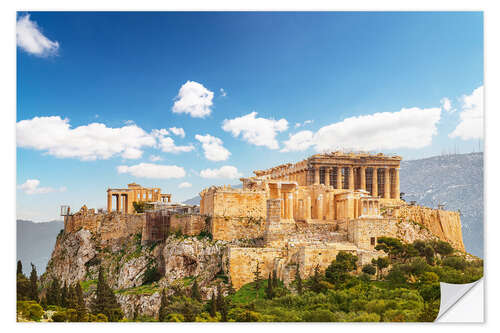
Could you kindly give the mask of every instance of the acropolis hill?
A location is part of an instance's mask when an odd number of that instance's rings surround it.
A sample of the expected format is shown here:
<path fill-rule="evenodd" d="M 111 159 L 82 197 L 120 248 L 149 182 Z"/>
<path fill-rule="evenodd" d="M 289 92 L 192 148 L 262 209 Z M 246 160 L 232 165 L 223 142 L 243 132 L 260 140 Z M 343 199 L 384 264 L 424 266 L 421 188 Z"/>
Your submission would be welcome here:
<path fill-rule="evenodd" d="M 375 250 L 378 237 L 385 236 L 395 237 L 409 243 L 417 239 L 440 239 L 448 242 L 457 250 L 464 251 L 459 213 L 409 204 L 400 199 L 399 172 L 401 157 L 378 154 L 362 154 L 334 152 L 314 155 L 295 164 L 284 164 L 269 169 L 254 171 L 254 176 L 240 179 L 243 187 L 238 189 L 227 186 L 214 186 L 201 190 L 200 207 L 171 203 L 171 194 L 162 194 L 160 188 L 144 188 L 134 182 L 125 189 L 107 189 L 107 211 L 97 211 L 84 207 L 73 215 L 66 207 L 64 213 L 64 235 L 70 235 L 84 230 L 93 236 L 78 236 L 95 239 L 99 247 L 114 249 L 120 241 L 140 233 L 142 245 L 162 243 L 166 246 L 153 256 L 164 278 L 170 281 L 169 274 L 179 277 L 196 274 L 210 265 L 205 259 L 198 261 L 189 254 L 180 254 L 164 243 L 174 233 L 188 236 L 209 235 L 215 241 L 225 245 L 213 250 L 222 252 L 216 268 L 209 268 L 214 275 L 220 271 L 225 274 L 236 289 L 253 280 L 253 273 L 258 263 L 264 277 L 274 270 L 286 285 L 292 281 L 297 269 L 303 278 L 310 276 L 317 265 L 322 271 L 333 261 L 340 250 L 357 254 L 360 266 L 385 253 Z M 61 264 L 61 279 L 73 282 L 90 274 L 88 265 L 75 274 Z M 134 211 L 134 202 L 148 202 L 149 206 L 143 214 Z M 52 259 L 63 255 L 61 243 L 57 243 Z M 117 276 L 116 287 L 127 285 L 123 276 Z M 82 261 L 91 261 L 96 253 L 92 252 Z M 188 272 L 175 272 L 174 267 L 184 267 Z M 51 274 L 50 263 L 47 272 Z M 122 275 L 130 273 L 120 271 Z"/>

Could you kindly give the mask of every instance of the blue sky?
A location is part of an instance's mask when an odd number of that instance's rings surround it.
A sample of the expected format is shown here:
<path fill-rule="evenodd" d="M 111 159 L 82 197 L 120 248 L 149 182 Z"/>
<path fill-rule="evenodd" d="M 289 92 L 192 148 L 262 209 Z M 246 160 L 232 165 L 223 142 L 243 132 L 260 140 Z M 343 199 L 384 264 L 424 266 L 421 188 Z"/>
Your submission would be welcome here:
<path fill-rule="evenodd" d="M 483 96 L 483 17 L 481 13 L 169 13 L 79 13 L 21 12 L 17 19 L 17 217 L 41 221 L 56 218 L 59 205 L 68 204 L 76 210 L 83 204 L 97 208 L 104 207 L 107 187 L 122 187 L 133 181 L 145 186 L 158 186 L 180 201 L 193 197 L 203 188 L 215 184 L 236 184 L 240 175 L 249 176 L 253 170 L 300 160 L 316 152 L 336 149 L 378 151 L 414 159 L 453 151 L 468 152 L 482 148 Z"/>

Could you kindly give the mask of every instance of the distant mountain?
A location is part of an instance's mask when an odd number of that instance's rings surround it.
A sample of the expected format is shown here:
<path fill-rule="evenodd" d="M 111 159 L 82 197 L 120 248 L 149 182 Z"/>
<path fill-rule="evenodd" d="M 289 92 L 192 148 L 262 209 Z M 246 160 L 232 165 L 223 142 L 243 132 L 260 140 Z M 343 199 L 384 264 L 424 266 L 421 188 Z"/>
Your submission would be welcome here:
<path fill-rule="evenodd" d="M 182 203 L 190 205 L 199 205 L 201 199 L 199 195 L 196 196 L 192 198 L 182 202 Z"/>
<path fill-rule="evenodd" d="M 22 261 L 24 273 L 28 275 L 31 271 L 30 262 L 34 264 L 36 267 L 38 275 L 41 275 L 45 270 L 55 244 L 57 235 L 64 226 L 63 221 L 55 221 L 39 223 L 35 223 L 31 221 L 21 220 L 16 220 L 17 226 L 16 255 L 17 259 Z"/>
<path fill-rule="evenodd" d="M 483 193 L 483 153 L 461 154 L 437 156 L 424 159 L 402 161 L 400 173 L 400 187 L 406 201 L 415 201 L 421 205 L 436 208 L 438 204 L 444 204 L 446 210 L 460 210 L 461 216 L 463 239 L 467 252 L 483 258 L 483 224 L 484 216 Z"/>

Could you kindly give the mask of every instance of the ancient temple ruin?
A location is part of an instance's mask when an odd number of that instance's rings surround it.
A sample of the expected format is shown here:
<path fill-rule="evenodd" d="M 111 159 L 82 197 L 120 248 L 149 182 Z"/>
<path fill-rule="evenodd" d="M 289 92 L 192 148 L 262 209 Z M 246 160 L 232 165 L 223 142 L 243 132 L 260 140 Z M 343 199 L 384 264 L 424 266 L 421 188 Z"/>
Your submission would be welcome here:
<path fill-rule="evenodd" d="M 122 189 L 118 188 L 113 188 L 115 189 L 108 188 L 107 193 L 107 211 L 110 212 L 114 210 L 120 212 L 131 214 L 134 213 L 134 209 L 133 202 L 162 203 L 171 203 L 171 194 L 162 194 L 160 188 L 147 188 L 135 183 L 130 183 L 127 188 Z M 113 210 L 113 201 L 115 202 L 114 206 Z"/>

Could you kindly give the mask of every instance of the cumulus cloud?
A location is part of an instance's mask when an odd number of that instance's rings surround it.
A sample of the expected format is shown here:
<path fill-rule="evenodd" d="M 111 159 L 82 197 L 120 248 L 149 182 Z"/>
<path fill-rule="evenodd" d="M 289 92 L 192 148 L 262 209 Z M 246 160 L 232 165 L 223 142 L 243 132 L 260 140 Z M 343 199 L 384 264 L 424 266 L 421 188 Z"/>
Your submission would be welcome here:
<path fill-rule="evenodd" d="M 195 135 L 195 139 L 201 142 L 205 157 L 209 160 L 214 161 L 220 161 L 227 160 L 231 154 L 223 145 L 223 141 L 216 137 L 212 136 L 208 134 L 204 135 L 199 135 Z"/>
<path fill-rule="evenodd" d="M 224 166 L 218 169 L 205 169 L 200 172 L 200 176 L 203 178 L 208 178 L 212 179 L 217 178 L 222 178 L 233 179 L 237 178 L 242 177 L 242 174 L 238 172 L 237 168 L 233 166 Z"/>
<path fill-rule="evenodd" d="M 171 137 L 167 137 L 163 136 L 162 137 L 158 137 L 158 144 L 161 150 L 164 152 L 174 153 L 187 152 L 194 150 L 194 146 L 192 145 L 179 146 L 175 145 L 174 141 Z"/>
<path fill-rule="evenodd" d="M 421 148 L 431 144 L 433 136 L 437 134 L 436 124 L 440 121 L 441 108 L 431 108 L 425 109 L 415 108 L 403 109 L 397 112 L 384 112 L 347 118 L 342 121 L 322 127 L 315 133 L 308 131 L 302 131 L 290 136 L 288 140 L 284 142 L 283 152 L 296 151 L 302 151 L 310 147 L 319 152 L 341 149 L 368 150 L 376 150 L 406 148 Z"/>
<path fill-rule="evenodd" d="M 151 155 L 149 159 L 150 159 L 150 161 L 154 162 L 163 160 L 162 157 L 161 157 L 157 155 Z"/>
<path fill-rule="evenodd" d="M 168 129 L 173 133 L 173 134 L 182 137 L 180 138 L 184 138 L 185 137 L 185 133 L 183 128 L 172 127 Z"/>
<path fill-rule="evenodd" d="M 22 190 L 25 193 L 30 195 L 35 194 L 41 194 L 59 191 L 59 192 L 63 192 L 66 191 L 66 187 L 61 187 L 57 189 L 50 187 L 39 187 L 40 183 L 40 181 L 36 179 L 28 179 L 24 184 L 18 185 L 18 189 Z"/>
<path fill-rule="evenodd" d="M 460 137 L 462 140 L 475 139 L 482 139 L 484 135 L 483 130 L 483 120 L 484 116 L 483 103 L 483 86 L 480 86 L 473 91 L 471 95 L 466 95 L 462 96 L 462 108 L 459 116 L 460 118 L 460 122 L 452 133 L 448 134 L 450 138 Z"/>
<path fill-rule="evenodd" d="M 231 132 L 234 137 L 238 137 L 241 133 L 243 139 L 252 144 L 259 146 L 264 146 L 273 149 L 278 149 L 279 145 L 276 139 L 277 132 L 282 132 L 288 129 L 288 123 L 286 119 L 282 119 L 278 120 L 262 118 L 256 118 L 257 112 L 252 112 L 246 115 L 232 119 L 225 119 L 222 127 L 224 131 Z"/>
<path fill-rule="evenodd" d="M 193 117 L 203 118 L 211 114 L 212 101 L 214 93 L 206 88 L 202 84 L 192 81 L 187 81 L 180 89 L 177 96 L 172 110 L 175 113 L 186 113 Z"/>
<path fill-rule="evenodd" d="M 302 123 L 296 123 L 294 127 L 296 128 L 300 127 L 313 123 L 313 120 L 307 120 Z"/>
<path fill-rule="evenodd" d="M 16 24 L 16 38 L 17 46 L 26 52 L 33 55 L 41 57 L 45 57 L 56 54 L 59 48 L 59 43 L 56 41 L 52 41 L 42 34 L 36 22 L 30 20 L 30 15 L 26 14 L 18 17 Z"/>
<path fill-rule="evenodd" d="M 440 100 L 442 108 L 447 112 L 449 113 L 453 113 L 455 110 L 456 109 L 452 109 L 452 105 L 450 99 L 446 97 L 445 97 Z"/>
<path fill-rule="evenodd" d="M 179 184 L 178 188 L 188 188 L 192 187 L 192 184 L 188 182 L 183 182 Z"/>
<path fill-rule="evenodd" d="M 35 117 L 31 119 L 17 122 L 16 129 L 17 146 L 45 151 L 50 155 L 60 158 L 77 158 L 84 160 L 106 159 L 119 154 L 124 158 L 133 159 L 141 157 L 143 147 L 154 146 L 156 142 L 155 138 L 136 125 L 129 125 L 118 128 L 111 128 L 101 123 L 96 123 L 72 128 L 68 119 L 63 119 L 58 116 L 51 116 L 47 117 Z"/>
<path fill-rule="evenodd" d="M 120 174 L 126 173 L 139 178 L 163 179 L 178 178 L 183 178 L 186 174 L 184 168 L 174 165 L 162 165 L 147 163 L 142 163 L 135 165 L 131 166 L 123 165 L 118 166 L 117 169 Z"/>

